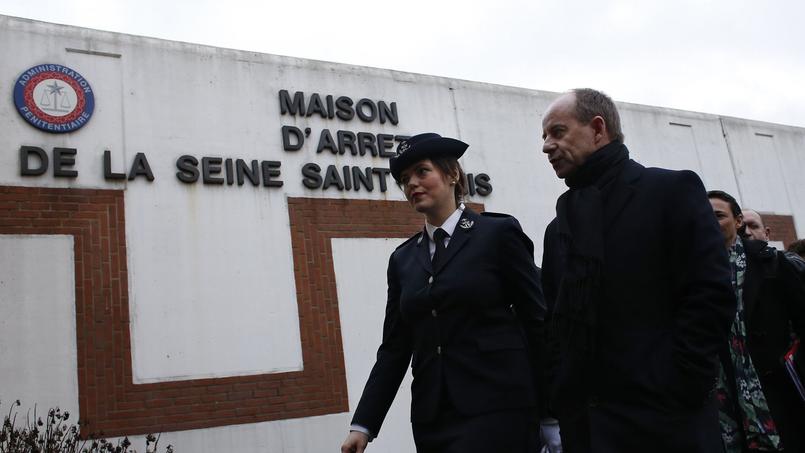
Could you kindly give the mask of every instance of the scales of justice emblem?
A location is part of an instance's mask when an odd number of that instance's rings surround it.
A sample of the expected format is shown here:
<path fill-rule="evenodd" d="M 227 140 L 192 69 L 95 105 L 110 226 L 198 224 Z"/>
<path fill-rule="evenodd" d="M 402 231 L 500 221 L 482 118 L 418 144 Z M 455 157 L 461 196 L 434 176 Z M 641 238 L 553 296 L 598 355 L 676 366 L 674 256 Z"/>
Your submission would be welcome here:
<path fill-rule="evenodd" d="M 22 73 L 15 84 L 14 93 L 14 100 L 19 114 L 31 125 L 46 132 L 57 133 L 72 132 L 85 125 L 89 120 L 94 109 L 94 94 L 88 81 L 77 72 L 63 65 L 51 64 L 43 64 L 31 68 Z"/>
<path fill-rule="evenodd" d="M 39 108 L 56 116 L 63 116 L 70 113 L 77 97 L 74 91 L 70 89 L 68 84 L 60 85 L 56 79 L 49 79 L 50 84 L 46 85 L 44 89 L 40 89 L 41 85 L 34 89 L 42 92 L 37 104 Z"/>

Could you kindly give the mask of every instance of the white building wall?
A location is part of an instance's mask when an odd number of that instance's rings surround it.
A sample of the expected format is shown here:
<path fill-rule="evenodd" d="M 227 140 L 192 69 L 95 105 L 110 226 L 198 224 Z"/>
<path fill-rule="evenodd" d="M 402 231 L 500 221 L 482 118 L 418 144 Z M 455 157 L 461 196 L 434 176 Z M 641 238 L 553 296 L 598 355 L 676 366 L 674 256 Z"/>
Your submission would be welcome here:
<path fill-rule="evenodd" d="M 743 205 L 759 211 L 793 215 L 797 222 L 798 237 L 802 237 L 805 230 L 805 187 L 803 180 L 805 165 L 805 134 L 802 129 L 787 127 L 768 123 L 756 122 L 734 118 L 724 118 L 723 122 L 727 141 L 731 151 L 735 175 Z"/>
<path fill-rule="evenodd" d="M 286 197 L 306 197 L 404 200 L 390 179 L 388 192 L 308 189 L 301 184 L 300 168 L 306 163 L 387 167 L 387 158 L 316 153 L 315 147 L 322 129 L 407 135 L 431 130 L 472 144 L 462 163 L 469 173 L 489 173 L 494 190 L 488 197 L 473 196 L 489 210 L 515 214 L 535 243 L 540 262 L 544 229 L 554 214 L 555 199 L 564 189 L 541 153 L 541 114 L 556 94 L 445 78 L 245 52 L 96 31 L 0 16 L 0 94 L 8 100 L 0 104 L 0 185 L 124 189 L 134 382 L 142 383 L 278 372 L 303 368 Z M 626 140 L 634 158 L 646 165 L 697 171 L 709 189 L 719 188 L 737 195 L 742 203 L 765 212 L 794 215 L 799 237 L 805 236 L 805 187 L 800 182 L 805 171 L 805 129 L 633 104 L 620 104 Z M 385 287 L 384 266 L 394 240 L 333 240 L 350 408 L 354 408 L 380 336 Z M 47 134 L 26 125 L 9 101 L 17 76 L 32 65 L 50 62 L 64 64 L 82 73 L 92 84 L 96 101 L 94 116 L 84 128 L 70 134 Z M 345 435 L 350 413 L 164 434 L 162 443 L 173 443 L 182 451 L 267 451 L 290 452 L 335 450 Z M 281 161 L 282 188 L 181 183 L 176 177 L 175 159 L 182 155 Z M 339 95 L 398 103 L 399 125 L 281 115 L 276 93 L 283 91 Z M 49 361 L 48 351 L 28 343 L 21 349 L 37 358 L 20 369 L 2 368 L 0 380 L 10 392 L 39 397 L 40 403 L 75 404 L 77 390 L 23 377 L 40 373 L 40 364 Z M 19 176 L 18 149 L 23 145 L 78 148 L 76 179 Z M 3 240 L 0 269 L 15 269 L 18 254 L 44 253 L 66 280 L 69 264 L 62 238 L 43 248 L 37 240 Z M 396 452 L 411 451 L 404 389 L 373 451 Z M 114 172 L 126 172 L 137 152 L 146 154 L 156 180 L 108 181 L 103 178 L 102 151 L 111 150 Z M 3 314 L 24 299 L 58 300 L 62 310 L 72 289 L 55 286 L 44 294 L 19 285 L 0 291 Z M 285 124 L 313 130 L 301 151 L 283 152 L 280 129 Z M 72 342 L 62 342 L 58 368 L 64 376 L 75 375 L 75 334 Z M 70 313 L 52 313 L 49 321 L 60 325 Z M 111 53 L 112 57 L 72 52 L 66 48 Z M 2 349 L 2 364 L 21 353 Z M 20 325 L 36 328 L 38 321 L 19 317 Z M 16 396 L 0 395 L 4 402 Z"/>

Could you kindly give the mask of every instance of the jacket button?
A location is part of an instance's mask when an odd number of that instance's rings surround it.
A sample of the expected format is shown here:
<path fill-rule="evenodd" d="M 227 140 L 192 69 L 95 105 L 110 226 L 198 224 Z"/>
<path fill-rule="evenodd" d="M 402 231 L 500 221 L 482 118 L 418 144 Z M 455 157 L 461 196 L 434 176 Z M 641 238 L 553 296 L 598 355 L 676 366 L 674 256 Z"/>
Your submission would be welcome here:
<path fill-rule="evenodd" d="M 428 280 L 428 283 L 431 284 L 432 284 L 434 279 L 433 280 L 433 276 L 430 276 Z"/>
<path fill-rule="evenodd" d="M 438 355 L 440 355 L 442 350 L 441 346 L 437 346 L 437 350 L 436 351 Z"/>
<path fill-rule="evenodd" d="M 432 309 L 431 314 L 433 317 L 437 317 L 437 311 L 436 309 Z"/>

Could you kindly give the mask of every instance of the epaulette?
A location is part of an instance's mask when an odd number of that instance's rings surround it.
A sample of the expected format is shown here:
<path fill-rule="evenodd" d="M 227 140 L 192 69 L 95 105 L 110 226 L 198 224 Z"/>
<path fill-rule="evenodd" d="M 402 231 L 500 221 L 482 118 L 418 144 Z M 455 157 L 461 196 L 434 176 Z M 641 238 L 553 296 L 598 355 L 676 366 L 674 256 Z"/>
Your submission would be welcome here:
<path fill-rule="evenodd" d="M 486 211 L 479 214 L 483 216 L 494 217 L 503 218 L 514 217 L 508 214 Z"/>
<path fill-rule="evenodd" d="M 480 214 L 483 216 L 490 217 L 498 219 L 512 219 L 508 222 L 514 221 L 513 222 L 522 233 L 522 227 L 518 219 L 511 215 L 503 213 L 489 212 L 484 212 Z M 508 221 L 504 220 L 500 221 L 504 223 Z"/>

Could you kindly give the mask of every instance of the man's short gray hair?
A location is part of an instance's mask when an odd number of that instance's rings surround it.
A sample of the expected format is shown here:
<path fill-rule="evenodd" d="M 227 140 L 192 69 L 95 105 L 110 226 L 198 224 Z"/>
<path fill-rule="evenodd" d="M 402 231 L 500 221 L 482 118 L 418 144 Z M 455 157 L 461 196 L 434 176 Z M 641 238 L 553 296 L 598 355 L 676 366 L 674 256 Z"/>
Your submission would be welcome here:
<path fill-rule="evenodd" d="M 620 143 L 624 143 L 624 135 L 621 129 L 621 124 L 618 111 L 614 103 L 610 97 L 604 93 L 600 91 L 588 88 L 578 88 L 570 91 L 575 94 L 575 113 L 576 119 L 583 124 L 588 124 L 596 116 L 601 116 L 604 120 L 611 140 Z"/>

